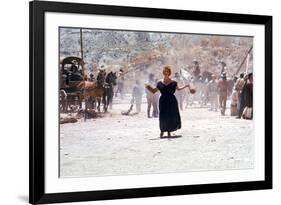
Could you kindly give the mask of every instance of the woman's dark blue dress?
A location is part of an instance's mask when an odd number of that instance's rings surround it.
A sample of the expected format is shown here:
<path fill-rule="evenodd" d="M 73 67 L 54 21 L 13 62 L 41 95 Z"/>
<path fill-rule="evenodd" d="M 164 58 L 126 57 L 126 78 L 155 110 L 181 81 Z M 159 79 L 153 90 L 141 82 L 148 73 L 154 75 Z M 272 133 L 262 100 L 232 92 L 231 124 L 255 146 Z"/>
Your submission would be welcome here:
<path fill-rule="evenodd" d="M 160 81 L 160 82 L 157 83 L 157 88 L 160 90 L 161 94 L 159 101 L 159 114 L 160 128 L 161 132 L 171 132 L 181 128 L 181 120 L 179 111 L 178 107 L 178 103 L 174 94 L 176 90 L 177 84 L 178 83 L 174 81 L 166 85 Z"/>

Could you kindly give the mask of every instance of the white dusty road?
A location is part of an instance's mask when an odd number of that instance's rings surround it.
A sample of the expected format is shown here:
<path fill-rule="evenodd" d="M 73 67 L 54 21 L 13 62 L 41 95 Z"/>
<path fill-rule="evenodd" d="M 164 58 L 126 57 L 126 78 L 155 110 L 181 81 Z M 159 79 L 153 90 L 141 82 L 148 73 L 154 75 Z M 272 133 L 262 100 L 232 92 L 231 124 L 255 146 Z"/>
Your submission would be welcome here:
<path fill-rule="evenodd" d="M 254 132 L 253 121 L 238 119 L 228 116 L 229 109 L 226 116 L 220 116 L 219 112 L 212 112 L 205 108 L 189 108 L 181 111 L 182 128 L 174 133 L 174 137 L 170 139 L 159 139 L 159 131 L 158 118 L 146 118 L 146 104 L 142 105 L 142 113 L 134 116 L 127 116 L 121 115 L 121 111 L 128 110 L 129 104 L 115 104 L 113 109 L 106 117 L 84 121 L 80 119 L 78 123 L 68 124 L 62 124 L 60 127 L 60 177 L 75 177 L 119 175 L 165 173 L 207 170 L 249 169 L 254 167 Z"/>

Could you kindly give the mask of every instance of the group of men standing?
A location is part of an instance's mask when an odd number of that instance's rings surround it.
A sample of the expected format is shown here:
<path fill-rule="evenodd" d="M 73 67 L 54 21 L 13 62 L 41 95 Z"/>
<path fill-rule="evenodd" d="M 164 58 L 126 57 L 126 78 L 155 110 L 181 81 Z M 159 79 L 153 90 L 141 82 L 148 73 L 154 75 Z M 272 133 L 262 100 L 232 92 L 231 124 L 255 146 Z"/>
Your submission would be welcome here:
<path fill-rule="evenodd" d="M 231 79 L 227 78 L 226 68 L 226 64 L 222 62 L 222 67 L 220 75 L 218 79 L 217 76 L 213 74 L 211 75 L 211 79 L 206 79 L 203 83 L 201 72 L 199 66 L 199 64 L 196 60 L 194 63 L 194 68 L 192 73 L 192 77 L 197 88 L 198 98 L 198 102 L 205 105 L 209 102 L 211 111 L 217 111 L 219 107 L 221 115 L 225 115 L 227 103 L 227 99 L 230 98 L 231 104 L 230 115 L 238 118 L 251 119 L 253 118 L 253 73 L 241 73 L 239 78 L 235 76 Z"/>
<path fill-rule="evenodd" d="M 217 82 L 215 74 L 212 76 L 212 80 L 208 84 L 208 92 L 210 103 L 210 110 L 217 111 L 218 103 L 219 101 L 219 106 L 221 115 L 225 115 L 227 100 L 229 96 L 231 100 L 230 115 L 233 116 L 237 116 L 237 118 L 252 119 L 253 115 L 253 74 L 251 73 L 245 74 L 241 73 L 239 78 L 235 77 L 231 80 L 227 79 L 226 73 L 222 73 L 220 78 Z"/>
<path fill-rule="evenodd" d="M 236 82 L 232 93 L 232 101 L 233 112 L 238 114 L 236 114 L 237 118 L 252 119 L 253 117 L 253 73 L 250 73 L 246 74 L 242 73 L 241 72 L 240 77 Z"/>

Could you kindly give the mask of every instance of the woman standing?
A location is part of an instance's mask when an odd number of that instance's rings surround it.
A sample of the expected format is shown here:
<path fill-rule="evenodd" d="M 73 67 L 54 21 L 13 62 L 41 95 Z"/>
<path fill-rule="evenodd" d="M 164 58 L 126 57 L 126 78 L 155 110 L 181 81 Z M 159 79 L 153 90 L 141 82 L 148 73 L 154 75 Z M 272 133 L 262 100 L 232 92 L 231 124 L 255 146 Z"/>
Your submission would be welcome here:
<path fill-rule="evenodd" d="M 151 86 L 146 84 L 145 86 L 150 92 L 155 93 L 159 90 L 161 93 L 161 95 L 159 99 L 159 115 L 160 129 L 161 133 L 160 134 L 160 138 L 162 138 L 164 134 L 164 132 L 168 132 L 168 137 L 172 136 L 171 135 L 170 133 L 176 130 L 181 128 L 181 120 L 179 111 L 178 107 L 178 103 L 174 94 L 176 90 L 182 90 L 187 87 L 188 87 L 193 94 L 195 91 L 194 89 L 190 89 L 190 85 L 186 85 L 182 87 L 178 87 L 177 82 L 171 79 L 170 77 L 171 73 L 171 69 L 170 66 L 164 66 L 163 71 L 163 79 L 158 82 L 156 88 L 152 88 Z"/>

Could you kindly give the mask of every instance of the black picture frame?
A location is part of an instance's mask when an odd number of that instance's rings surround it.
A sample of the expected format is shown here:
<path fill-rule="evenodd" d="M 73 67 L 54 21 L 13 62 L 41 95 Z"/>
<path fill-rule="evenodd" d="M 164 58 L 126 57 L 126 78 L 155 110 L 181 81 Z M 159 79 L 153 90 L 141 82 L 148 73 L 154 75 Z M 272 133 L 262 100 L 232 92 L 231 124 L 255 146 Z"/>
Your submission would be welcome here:
<path fill-rule="evenodd" d="M 112 6 L 56 2 L 34 1 L 29 3 L 30 21 L 29 39 L 30 45 L 30 72 L 29 70 L 30 83 L 29 87 L 30 97 L 29 118 L 30 126 L 29 130 L 30 134 L 29 153 L 30 151 L 29 178 L 29 203 L 34 204 L 83 201 L 115 199 L 163 196 L 193 194 L 238 191 L 268 189 L 272 189 L 272 16 L 237 14 L 208 12 L 147 8 L 143 8 L 119 6 Z M 146 188 L 122 189 L 99 191 L 86 191 L 66 193 L 45 193 L 45 141 L 45 124 L 45 107 L 44 56 L 44 35 L 45 29 L 44 16 L 45 12 L 92 14 L 116 16 L 144 17 L 170 19 L 193 20 L 201 21 L 233 23 L 254 24 L 264 25 L 265 29 L 265 123 L 265 131 L 264 135 L 265 139 L 265 180 L 261 181 L 253 181 L 229 183 L 188 185 Z"/>

